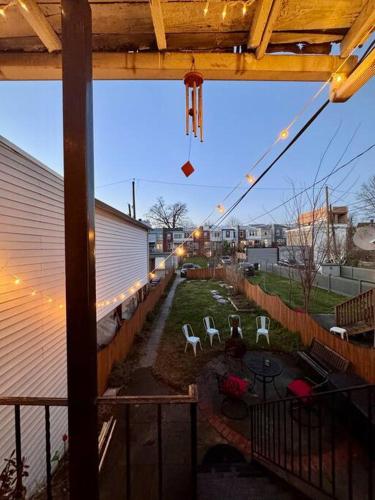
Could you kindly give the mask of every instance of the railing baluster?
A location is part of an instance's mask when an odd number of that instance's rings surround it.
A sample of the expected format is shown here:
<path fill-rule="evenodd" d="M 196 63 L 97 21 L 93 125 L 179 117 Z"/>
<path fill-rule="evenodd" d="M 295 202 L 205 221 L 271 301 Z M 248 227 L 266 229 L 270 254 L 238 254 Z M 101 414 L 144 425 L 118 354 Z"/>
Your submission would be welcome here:
<path fill-rule="evenodd" d="M 303 477 L 302 464 L 302 425 L 301 420 L 302 416 L 301 407 L 301 403 L 302 402 L 298 401 L 298 437 L 299 457 L 299 474 L 301 478 Z"/>
<path fill-rule="evenodd" d="M 284 416 L 284 424 L 283 428 L 284 432 L 284 468 L 287 468 L 287 407 L 285 399 L 283 402 Z"/>
<path fill-rule="evenodd" d="M 275 463 L 276 455 L 276 442 L 275 423 L 275 403 L 272 403 L 272 435 L 273 453 L 273 460 Z"/>
<path fill-rule="evenodd" d="M 277 410 L 278 415 L 278 463 L 280 466 L 281 462 L 281 431 L 280 412 L 280 403 L 279 400 L 277 405 L 278 411 Z"/>
<path fill-rule="evenodd" d="M 16 458 L 17 472 L 16 483 L 16 487 L 17 495 L 21 496 L 23 488 L 22 477 L 22 460 L 21 437 L 21 428 L 20 409 L 20 405 L 15 405 L 14 409 L 15 411 L 15 436 Z"/>
<path fill-rule="evenodd" d="M 309 408 L 308 411 L 308 481 L 311 482 L 311 424 L 312 426 L 311 419 L 311 408 Z"/>
<path fill-rule="evenodd" d="M 46 490 L 47 496 L 47 500 L 52 500 L 52 484 L 51 461 L 51 453 L 50 430 L 50 409 L 48 405 L 45 408 L 45 436 L 46 458 L 46 478 L 47 486 Z"/>
<path fill-rule="evenodd" d="M 125 407 L 125 422 L 126 444 L 126 500 L 131 500 L 131 465 L 130 461 L 131 455 L 131 449 L 130 426 L 130 405 L 126 404 Z"/>
<path fill-rule="evenodd" d="M 197 500 L 197 403 L 191 403 L 190 406 L 191 433 L 191 465 L 192 487 L 192 497 L 191 495 L 192 500 Z"/>
<path fill-rule="evenodd" d="M 290 402 L 290 408 L 289 412 L 290 416 L 290 433 L 291 453 L 291 470 L 293 474 L 294 472 L 294 434 L 293 417 L 292 402 Z"/>
<path fill-rule="evenodd" d="M 323 486 L 323 466 L 322 445 L 322 418 L 321 405 L 321 401 L 319 401 L 318 404 L 318 443 L 319 465 L 319 486 L 322 490 Z"/>
<path fill-rule="evenodd" d="M 353 499 L 353 474 L 352 451 L 352 439 L 351 432 L 352 434 L 351 415 L 351 391 L 348 391 L 347 396 L 348 394 L 348 399 L 347 404 L 348 402 L 347 421 L 347 441 L 348 463 L 348 499 L 351 500 Z"/>
<path fill-rule="evenodd" d="M 368 446 L 368 496 L 369 500 L 372 500 L 372 493 L 373 487 L 372 476 L 373 462 L 372 464 L 373 456 L 373 444 L 372 439 L 373 441 L 372 426 L 372 404 L 373 398 L 372 387 L 367 387 L 367 394 L 368 416 L 368 437 L 369 441 Z"/>
<path fill-rule="evenodd" d="M 371 500 L 373 499 L 373 479 L 372 475 L 373 467 L 373 441 L 372 424 L 373 426 L 372 417 L 372 410 L 373 394 L 372 387 L 367 388 L 368 410 L 368 437 L 369 441 L 368 446 L 368 499 Z"/>
<path fill-rule="evenodd" d="M 157 430 L 158 436 L 157 434 L 158 454 L 158 486 L 159 500 L 162 500 L 163 496 L 163 464 L 162 441 L 162 408 L 161 404 L 157 404 Z"/>
<path fill-rule="evenodd" d="M 331 463 L 332 485 L 332 496 L 335 497 L 336 493 L 336 481 L 335 474 L 336 470 L 335 463 L 335 395 L 334 392 L 331 396 L 331 403 L 330 407 L 331 415 Z"/>

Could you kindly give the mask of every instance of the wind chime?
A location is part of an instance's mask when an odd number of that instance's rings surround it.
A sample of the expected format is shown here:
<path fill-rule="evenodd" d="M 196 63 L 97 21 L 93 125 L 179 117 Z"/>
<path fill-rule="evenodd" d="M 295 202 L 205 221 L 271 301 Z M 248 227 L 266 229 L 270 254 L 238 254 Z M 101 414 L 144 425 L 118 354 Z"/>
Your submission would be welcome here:
<path fill-rule="evenodd" d="M 191 130 L 195 137 L 197 137 L 198 128 L 200 133 L 200 141 L 203 142 L 203 77 L 201 73 L 195 71 L 191 71 L 186 74 L 184 78 L 186 93 L 186 135 L 189 135 L 190 131 L 190 122 L 191 124 Z"/>
<path fill-rule="evenodd" d="M 199 128 L 200 141 L 203 142 L 203 77 L 199 72 L 191 71 L 185 75 L 184 80 L 186 95 L 186 135 L 190 135 L 190 130 L 196 138 Z M 186 177 L 190 176 L 195 170 L 193 166 L 190 162 L 191 144 L 191 136 L 190 138 L 188 160 L 181 168 Z"/>

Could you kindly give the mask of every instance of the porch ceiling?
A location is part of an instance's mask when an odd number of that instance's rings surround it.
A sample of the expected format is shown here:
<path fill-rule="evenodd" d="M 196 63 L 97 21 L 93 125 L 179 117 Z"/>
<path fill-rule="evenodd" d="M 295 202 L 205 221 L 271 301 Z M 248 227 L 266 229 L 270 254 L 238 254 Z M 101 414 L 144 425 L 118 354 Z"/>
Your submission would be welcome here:
<path fill-rule="evenodd" d="M 288 80 L 304 81 L 324 80 L 339 68 L 344 78 L 353 70 L 356 58 L 351 58 L 339 67 L 353 49 L 370 35 L 375 23 L 375 0 L 338 0 L 331 2 L 323 0 L 276 0 L 221 1 L 177 0 L 169 1 L 153 0 L 91 0 L 93 30 L 94 78 L 114 79 L 179 79 L 191 67 L 193 58 L 185 54 L 194 52 L 197 70 L 203 70 L 207 79 Z M 61 6 L 59 1 L 47 0 L 0 0 L 0 9 L 6 7 L 0 18 L 0 79 L 22 80 L 31 79 L 61 79 L 60 60 L 58 54 L 61 49 Z M 334 44 L 340 44 L 339 56 L 331 54 Z M 129 51 L 138 53 L 129 59 Z"/>

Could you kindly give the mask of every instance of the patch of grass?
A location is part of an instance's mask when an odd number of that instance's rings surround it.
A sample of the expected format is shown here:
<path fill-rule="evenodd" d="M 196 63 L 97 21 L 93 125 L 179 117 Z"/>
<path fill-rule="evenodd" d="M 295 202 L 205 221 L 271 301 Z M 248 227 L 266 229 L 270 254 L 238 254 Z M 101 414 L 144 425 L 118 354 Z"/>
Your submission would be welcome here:
<path fill-rule="evenodd" d="M 303 293 L 302 288 L 299 282 L 283 277 L 281 277 L 273 273 L 259 272 L 254 277 L 248 278 L 251 283 L 260 285 L 262 289 L 268 293 L 277 295 L 290 307 L 294 309 L 299 309 L 303 308 Z M 329 314 L 334 312 L 334 306 L 346 300 L 346 297 L 315 287 L 312 290 L 309 311 L 312 314 Z"/>
<path fill-rule="evenodd" d="M 228 315 L 237 313 L 231 304 L 219 304 L 212 296 L 209 290 L 218 290 L 221 295 L 227 296 L 227 290 L 219 286 L 219 282 L 214 280 L 201 281 L 187 280 L 178 286 L 173 303 L 163 334 L 159 347 L 157 359 L 154 368 L 155 375 L 160 377 L 176 388 L 185 390 L 188 385 L 195 382 L 197 376 L 205 364 L 224 350 L 225 342 L 229 337 Z M 245 341 L 248 349 L 284 351 L 289 352 L 295 350 L 299 347 L 299 338 L 298 334 L 290 332 L 275 321 L 271 319 L 270 339 L 270 347 L 263 336 L 256 345 L 256 316 L 263 313 L 256 307 L 253 313 L 240 313 L 242 327 Z M 196 359 L 190 345 L 184 354 L 185 342 L 181 326 L 186 323 L 190 323 L 196 336 L 201 337 L 203 352 L 198 349 Z M 215 323 L 221 334 L 222 344 L 215 337 L 212 349 L 208 341 L 205 337 L 203 318 L 206 314 L 213 316 Z"/>

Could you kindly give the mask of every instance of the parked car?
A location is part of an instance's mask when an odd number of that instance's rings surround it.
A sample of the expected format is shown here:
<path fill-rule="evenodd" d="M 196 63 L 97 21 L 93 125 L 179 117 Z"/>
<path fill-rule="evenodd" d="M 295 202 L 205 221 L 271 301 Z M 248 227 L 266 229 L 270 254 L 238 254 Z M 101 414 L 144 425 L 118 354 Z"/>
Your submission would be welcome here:
<path fill-rule="evenodd" d="M 190 263 L 184 263 L 181 268 L 180 275 L 182 277 L 186 277 L 187 275 L 187 270 L 190 269 L 200 269 L 200 266 L 196 264 Z"/>
<path fill-rule="evenodd" d="M 242 272 L 245 276 L 254 276 L 255 274 L 255 266 L 247 262 L 243 262 L 238 265 L 238 270 Z"/>
<path fill-rule="evenodd" d="M 225 265 L 233 263 L 232 262 L 232 260 L 230 256 L 223 256 L 221 259 L 221 263 Z"/>

